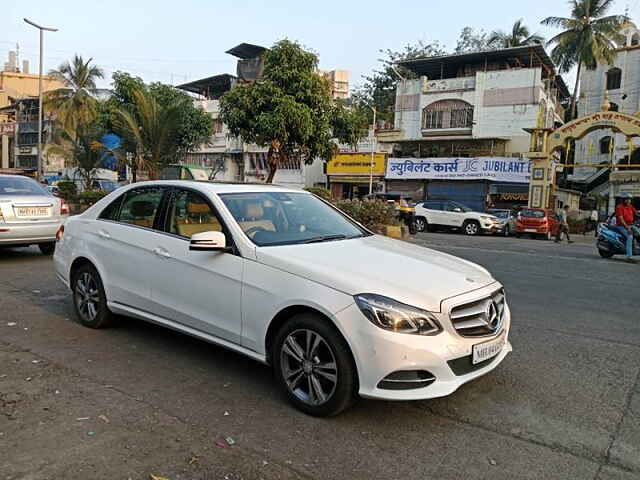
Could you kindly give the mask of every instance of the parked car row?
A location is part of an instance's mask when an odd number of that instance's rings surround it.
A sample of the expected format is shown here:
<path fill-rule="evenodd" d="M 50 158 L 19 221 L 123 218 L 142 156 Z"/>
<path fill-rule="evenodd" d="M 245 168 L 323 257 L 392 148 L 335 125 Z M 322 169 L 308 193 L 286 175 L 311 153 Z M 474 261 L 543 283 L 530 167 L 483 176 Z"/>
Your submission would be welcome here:
<path fill-rule="evenodd" d="M 458 202 L 447 200 L 429 200 L 415 203 L 415 213 L 417 230 L 421 232 L 440 229 L 460 231 L 467 235 L 492 234 L 507 236 L 514 235 L 518 237 L 525 235 L 529 235 L 540 238 L 549 239 L 557 233 L 559 226 L 559 220 L 553 211 L 549 209 L 531 208 L 523 208 L 517 212 L 510 209 L 490 209 L 485 213 L 475 211 Z"/>

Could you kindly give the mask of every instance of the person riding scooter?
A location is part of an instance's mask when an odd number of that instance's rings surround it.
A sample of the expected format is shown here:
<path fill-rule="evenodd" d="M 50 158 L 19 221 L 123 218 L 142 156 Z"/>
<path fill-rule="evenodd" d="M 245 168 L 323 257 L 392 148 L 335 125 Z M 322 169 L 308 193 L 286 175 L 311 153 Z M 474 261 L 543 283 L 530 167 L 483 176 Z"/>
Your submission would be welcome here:
<path fill-rule="evenodd" d="M 625 238 L 626 252 L 627 261 L 635 263 L 635 259 L 632 259 L 633 251 L 634 234 L 633 233 L 634 223 L 637 215 L 637 211 L 631 203 L 632 197 L 629 193 L 621 195 L 622 203 L 618 204 L 615 209 L 616 225 L 616 230 L 620 232 Z"/>

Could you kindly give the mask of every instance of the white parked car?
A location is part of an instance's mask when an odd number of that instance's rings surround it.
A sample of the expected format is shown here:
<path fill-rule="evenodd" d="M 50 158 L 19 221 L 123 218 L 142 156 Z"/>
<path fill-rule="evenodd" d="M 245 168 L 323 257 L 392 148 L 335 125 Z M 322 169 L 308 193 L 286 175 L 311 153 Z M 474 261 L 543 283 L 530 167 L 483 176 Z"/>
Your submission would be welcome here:
<path fill-rule="evenodd" d="M 476 212 L 461 204 L 453 201 L 443 200 L 430 200 L 416 204 L 415 208 L 416 222 L 417 229 L 420 231 L 428 231 L 435 227 L 451 229 L 458 229 L 467 235 L 477 235 L 483 233 L 495 233 L 500 227 L 499 219 L 493 215 L 484 213 Z"/>
<path fill-rule="evenodd" d="M 53 253 L 55 246 L 56 235 L 63 221 L 69 213 L 68 206 L 61 199 L 56 197 L 36 181 L 30 178 L 18 175 L 0 175 L 0 246 L 9 246 L 16 247 L 37 245 L 43 254 L 48 255 Z"/>
<path fill-rule="evenodd" d="M 493 370 L 512 349 L 508 340 L 510 315 L 502 286 L 484 268 L 446 254 L 372 234 L 326 202 L 306 192 L 274 186 L 183 181 L 158 181 L 133 184 L 117 190 L 65 224 L 54 258 L 58 277 L 70 288 L 77 315 L 82 324 L 94 328 L 106 327 L 117 313 L 160 324 L 244 354 L 273 366 L 278 383 L 294 405 L 311 415 L 334 415 L 348 407 L 358 396 L 408 401 L 449 395 L 461 385 Z"/>

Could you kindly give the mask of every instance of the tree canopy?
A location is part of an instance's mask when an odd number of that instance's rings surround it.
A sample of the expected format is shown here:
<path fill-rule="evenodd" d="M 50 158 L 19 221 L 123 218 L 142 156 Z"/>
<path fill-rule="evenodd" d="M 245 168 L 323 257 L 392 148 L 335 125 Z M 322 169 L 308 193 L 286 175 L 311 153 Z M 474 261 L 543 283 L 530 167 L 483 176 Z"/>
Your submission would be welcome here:
<path fill-rule="evenodd" d="M 607 15 L 614 0 L 574 0 L 570 3 L 572 7 L 570 17 L 547 17 L 541 24 L 563 29 L 563 31 L 549 40 L 547 44 L 554 46 L 551 56 L 561 72 L 567 72 L 577 65 L 577 75 L 571 102 L 570 112 L 574 118 L 576 114 L 576 101 L 582 65 L 590 69 L 595 69 L 599 63 L 611 63 L 615 58 L 617 46 L 623 44 L 624 39 L 620 32 L 621 27 L 627 19 L 622 15 Z"/>
<path fill-rule="evenodd" d="M 506 32 L 502 30 L 494 30 L 488 37 L 487 42 L 489 46 L 500 49 L 503 48 L 511 48 L 525 45 L 538 44 L 542 44 L 544 41 L 543 37 L 534 33 L 532 34 L 527 26 L 523 24 L 523 20 L 519 18 L 512 26 L 510 31 Z"/>
<path fill-rule="evenodd" d="M 287 40 L 281 40 L 264 53 L 264 68 L 262 78 L 255 82 L 240 84 L 221 97 L 220 104 L 220 118 L 227 126 L 232 135 L 241 137 L 244 141 L 268 148 L 267 162 L 269 167 L 267 183 L 271 183 L 280 163 L 290 158 L 297 158 L 307 163 L 312 163 L 316 157 L 327 160 L 334 154 L 337 147 L 332 139 L 336 138 L 342 142 L 352 142 L 359 128 L 356 124 L 359 116 L 350 114 L 347 108 L 333 102 L 328 81 L 317 72 L 318 58 L 316 54 L 306 50 L 297 43 Z"/>

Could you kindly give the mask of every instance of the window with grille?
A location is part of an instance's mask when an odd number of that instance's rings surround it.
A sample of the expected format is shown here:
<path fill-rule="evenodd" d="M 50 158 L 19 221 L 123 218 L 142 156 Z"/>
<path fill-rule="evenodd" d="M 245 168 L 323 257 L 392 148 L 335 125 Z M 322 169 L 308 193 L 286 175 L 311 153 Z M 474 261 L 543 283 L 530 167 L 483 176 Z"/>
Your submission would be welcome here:
<path fill-rule="evenodd" d="M 473 122 L 473 106 L 466 102 L 459 100 L 441 100 L 433 103 L 427 106 L 423 111 L 422 129 L 472 128 Z"/>

